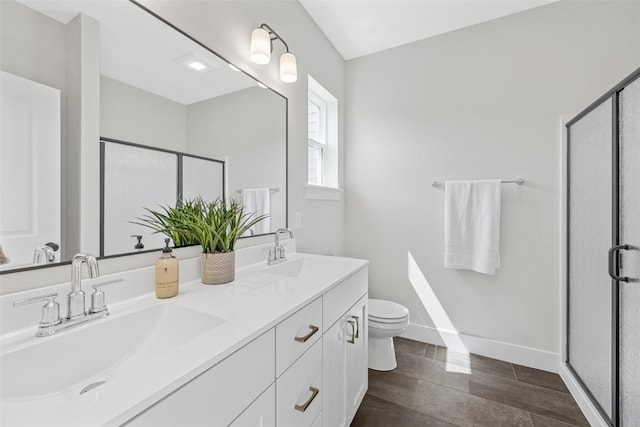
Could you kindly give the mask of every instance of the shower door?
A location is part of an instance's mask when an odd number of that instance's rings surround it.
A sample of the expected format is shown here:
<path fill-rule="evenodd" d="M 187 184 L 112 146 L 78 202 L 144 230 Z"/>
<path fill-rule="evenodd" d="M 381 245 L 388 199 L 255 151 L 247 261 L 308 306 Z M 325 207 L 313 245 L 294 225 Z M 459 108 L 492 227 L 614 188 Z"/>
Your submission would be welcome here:
<path fill-rule="evenodd" d="M 640 421 L 640 298 L 640 167 L 640 69 L 567 124 L 568 138 L 568 227 L 567 322 L 567 366 L 604 418 L 613 426 L 636 427 Z"/>
<path fill-rule="evenodd" d="M 615 357 L 612 345 L 614 320 L 612 282 L 608 274 L 606 255 L 612 242 L 612 211 L 611 207 L 612 193 L 612 145 L 613 101 L 608 99 L 569 126 L 569 174 L 568 185 L 569 193 L 568 208 L 569 212 L 568 231 L 569 256 L 568 271 L 568 346 L 567 353 L 568 365 L 592 399 L 596 402 L 602 414 L 610 420 L 614 418 L 613 410 L 612 363 Z"/>
<path fill-rule="evenodd" d="M 619 275 L 629 280 L 620 281 L 619 364 L 620 392 L 620 425 L 627 427 L 636 426 L 640 423 L 640 312 L 638 307 L 640 303 L 640 284 L 637 280 L 640 276 L 640 250 L 632 249 L 621 252 Z M 640 78 L 628 85 L 620 92 L 619 101 L 620 118 L 619 157 L 619 211 L 619 224 L 620 244 L 629 245 L 633 248 L 640 247 Z"/>

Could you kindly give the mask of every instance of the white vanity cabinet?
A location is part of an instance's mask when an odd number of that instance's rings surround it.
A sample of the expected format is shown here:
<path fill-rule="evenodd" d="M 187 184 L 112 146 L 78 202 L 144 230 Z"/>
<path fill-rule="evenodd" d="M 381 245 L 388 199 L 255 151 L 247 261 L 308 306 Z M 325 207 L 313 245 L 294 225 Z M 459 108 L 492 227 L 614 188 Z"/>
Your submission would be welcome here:
<path fill-rule="evenodd" d="M 129 426 L 171 426 L 294 427 L 349 426 L 367 390 L 367 302 L 368 274 L 365 266 L 303 306 L 257 338 L 128 422 Z"/>
<path fill-rule="evenodd" d="M 129 421 L 126 426 L 149 426 L 160 427 L 191 426 L 227 426 L 273 383 L 275 360 L 275 334 L 273 328 L 240 349 L 205 372 Z"/>
<path fill-rule="evenodd" d="M 323 296 L 326 330 L 323 337 L 323 378 L 324 386 L 323 425 L 327 427 L 349 426 L 368 388 L 368 361 L 367 290 L 367 271 L 365 268 Z"/>

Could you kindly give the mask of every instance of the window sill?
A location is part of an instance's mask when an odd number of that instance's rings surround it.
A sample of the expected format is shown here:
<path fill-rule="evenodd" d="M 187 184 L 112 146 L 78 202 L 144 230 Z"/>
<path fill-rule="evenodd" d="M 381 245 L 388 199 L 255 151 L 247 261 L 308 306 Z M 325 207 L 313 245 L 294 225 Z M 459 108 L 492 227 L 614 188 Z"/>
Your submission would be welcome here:
<path fill-rule="evenodd" d="M 341 189 L 330 187 L 311 185 L 306 185 L 306 199 L 311 200 L 321 200 L 340 201 L 342 198 L 343 190 Z"/>

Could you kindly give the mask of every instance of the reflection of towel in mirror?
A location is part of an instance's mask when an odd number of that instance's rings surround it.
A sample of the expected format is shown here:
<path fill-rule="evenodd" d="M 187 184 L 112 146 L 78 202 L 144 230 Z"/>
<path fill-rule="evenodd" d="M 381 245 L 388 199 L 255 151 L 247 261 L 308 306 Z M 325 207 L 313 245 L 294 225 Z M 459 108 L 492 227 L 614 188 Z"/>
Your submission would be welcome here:
<path fill-rule="evenodd" d="M 478 180 L 476 181 L 451 181 L 445 183 L 445 204 L 444 213 L 445 243 L 444 266 L 450 268 L 474 270 L 481 273 L 494 275 L 496 269 L 500 268 L 500 227 L 501 205 L 501 180 Z"/>
<path fill-rule="evenodd" d="M 269 188 L 246 188 L 242 190 L 243 200 L 244 212 L 252 214 L 250 218 L 252 219 L 262 215 L 270 215 L 270 192 Z M 245 236 L 265 234 L 270 232 L 270 218 L 268 217 L 256 224 L 242 235 Z"/>

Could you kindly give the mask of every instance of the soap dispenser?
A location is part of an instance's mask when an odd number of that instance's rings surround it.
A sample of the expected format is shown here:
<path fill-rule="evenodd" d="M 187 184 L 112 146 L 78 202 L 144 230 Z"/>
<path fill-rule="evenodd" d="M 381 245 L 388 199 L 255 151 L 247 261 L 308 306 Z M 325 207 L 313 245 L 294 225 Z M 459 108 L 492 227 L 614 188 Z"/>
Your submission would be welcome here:
<path fill-rule="evenodd" d="M 161 299 L 174 297 L 178 294 L 179 284 L 179 263 L 176 257 L 172 256 L 172 250 L 169 246 L 170 239 L 166 238 L 165 240 L 165 246 L 162 250 L 162 256 L 156 261 L 156 297 Z"/>

